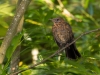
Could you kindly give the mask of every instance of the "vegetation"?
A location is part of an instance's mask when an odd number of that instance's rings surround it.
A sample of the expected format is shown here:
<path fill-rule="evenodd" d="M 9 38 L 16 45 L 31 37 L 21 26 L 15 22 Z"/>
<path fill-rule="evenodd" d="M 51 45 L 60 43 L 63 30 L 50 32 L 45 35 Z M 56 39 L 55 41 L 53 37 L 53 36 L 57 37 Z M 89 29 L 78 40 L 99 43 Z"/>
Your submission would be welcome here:
<path fill-rule="evenodd" d="M 100 4 L 99 6 L 100 1 L 98 0 L 32 0 L 27 10 L 24 15 L 24 23 L 22 32 L 18 33 L 14 38 L 12 41 L 12 42 L 7 50 L 5 59 L 3 65 L 4 63 L 4 67 L 3 69 L 1 64 L 0 67 L 0 74 L 5 74 L 9 72 L 9 66 L 11 57 L 16 47 L 21 43 L 21 49 L 20 56 L 19 69 L 21 70 L 25 69 L 29 66 L 33 64 L 38 63 L 44 59 L 51 55 L 59 49 L 55 42 L 53 38 L 51 29 L 53 24 L 49 19 L 56 17 L 62 17 L 67 21 L 68 21 L 71 26 L 74 33 L 75 38 L 79 37 L 83 32 L 85 32 L 99 28 L 100 28 Z M 77 48 L 81 54 L 82 56 L 81 58 L 76 61 L 74 60 L 69 60 L 65 57 L 65 53 L 64 52 L 60 52 L 62 53 L 56 55 L 48 60 L 41 64 L 40 64 L 34 68 L 26 70 L 27 71 L 22 72 L 23 75 L 100 75 L 100 31 L 92 33 L 83 36 L 78 40 L 76 42 Z M 15 4 L 12 2 L 4 0 L 5 1 L 1 0 L 0 3 L 0 44 L 2 44 L 2 37 L 4 37 L 10 24 L 11 24 L 12 17 L 14 16 L 16 8 L 16 4 Z M 35 52 L 32 51 L 36 51 L 36 57 L 38 59 L 33 59 L 32 52 L 35 53 Z"/>

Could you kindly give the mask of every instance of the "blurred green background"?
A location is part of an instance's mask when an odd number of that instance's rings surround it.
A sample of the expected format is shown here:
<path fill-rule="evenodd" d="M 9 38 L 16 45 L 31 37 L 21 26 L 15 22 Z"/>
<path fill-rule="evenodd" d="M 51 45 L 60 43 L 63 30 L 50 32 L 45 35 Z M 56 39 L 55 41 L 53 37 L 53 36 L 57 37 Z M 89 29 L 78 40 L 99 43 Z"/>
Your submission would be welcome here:
<path fill-rule="evenodd" d="M 32 64 L 37 63 L 46 58 L 52 54 L 57 50 L 58 50 L 58 47 L 55 42 L 53 38 L 51 29 L 53 24 L 49 19 L 61 16 L 62 17 L 71 24 L 74 35 L 76 39 L 82 33 L 93 29 L 100 28 L 100 0 L 32 0 L 32 1 L 25 14 L 24 13 L 25 20 L 24 18 L 23 37 L 21 43 L 21 54 L 20 69 L 23 69 Z M 36 68 L 23 72 L 23 75 L 100 75 L 100 31 L 97 32 L 85 35 L 76 42 L 77 48 L 81 54 L 82 56 L 82 58 L 77 61 L 69 60 L 66 58 L 64 52 L 63 52 L 59 55 L 57 55 L 50 59 L 44 63 L 37 66 L 36 67 Z M 16 8 L 16 0 L 0 0 L 0 37 L 4 37 L 14 15 Z M 35 53 L 37 54 L 35 59 L 33 55 Z M 5 67 L 8 68 L 5 70 L 8 70 L 9 66 Z M 18 40 L 13 40 L 16 42 L 19 40 L 17 39 Z M 0 40 L 0 45 L 2 41 L 3 40 Z M 12 45 L 16 47 L 18 45 Z M 10 50 L 6 52 L 9 52 L 10 54 Z M 10 58 L 9 55 L 8 58 Z"/>

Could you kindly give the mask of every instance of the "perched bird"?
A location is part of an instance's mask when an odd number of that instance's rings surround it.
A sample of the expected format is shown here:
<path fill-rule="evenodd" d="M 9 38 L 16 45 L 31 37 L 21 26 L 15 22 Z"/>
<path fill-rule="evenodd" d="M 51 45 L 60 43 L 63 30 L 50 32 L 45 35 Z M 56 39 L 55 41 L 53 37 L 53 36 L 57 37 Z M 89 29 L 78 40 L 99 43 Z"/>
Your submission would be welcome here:
<path fill-rule="evenodd" d="M 66 45 L 70 43 L 74 40 L 74 37 L 71 26 L 62 18 L 60 17 L 52 19 L 51 20 L 53 23 L 54 24 L 52 28 L 52 32 L 55 40 L 57 44 L 60 48 L 62 48 Z M 81 56 L 77 49 L 75 45 L 75 43 L 73 43 L 73 44 L 66 48 L 65 49 L 66 57 L 68 57 L 68 59 L 76 59 L 80 57 L 81 57 Z"/>

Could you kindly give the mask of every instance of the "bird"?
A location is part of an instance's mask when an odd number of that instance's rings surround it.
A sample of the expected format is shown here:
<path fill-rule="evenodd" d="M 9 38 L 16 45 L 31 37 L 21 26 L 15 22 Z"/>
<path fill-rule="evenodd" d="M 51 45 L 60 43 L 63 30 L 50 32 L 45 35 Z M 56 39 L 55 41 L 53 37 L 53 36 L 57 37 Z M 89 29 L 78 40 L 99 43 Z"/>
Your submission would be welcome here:
<path fill-rule="evenodd" d="M 52 32 L 54 39 L 59 47 L 60 49 L 64 47 L 73 41 L 74 41 L 74 35 L 72 31 L 72 29 L 68 22 L 66 22 L 63 18 L 59 17 L 51 19 L 49 19 L 53 22 L 52 31 Z M 67 58 L 70 59 L 77 59 L 81 57 L 81 55 L 78 51 L 75 45 L 75 43 L 74 43 L 69 46 L 70 47 L 65 48 L 65 53 Z"/>

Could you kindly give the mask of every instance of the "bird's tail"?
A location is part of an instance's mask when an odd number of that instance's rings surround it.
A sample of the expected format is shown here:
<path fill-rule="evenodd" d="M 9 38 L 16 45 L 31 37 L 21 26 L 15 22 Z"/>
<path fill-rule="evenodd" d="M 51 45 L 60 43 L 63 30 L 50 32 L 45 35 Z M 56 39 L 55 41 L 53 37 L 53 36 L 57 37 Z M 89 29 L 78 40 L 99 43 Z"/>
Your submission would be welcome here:
<path fill-rule="evenodd" d="M 76 47 L 75 48 L 75 44 L 70 45 L 68 48 L 65 49 L 66 55 L 68 58 L 69 59 L 76 59 L 81 57 L 81 56 Z"/>

